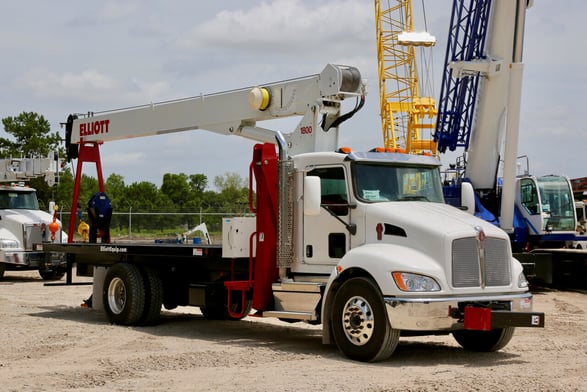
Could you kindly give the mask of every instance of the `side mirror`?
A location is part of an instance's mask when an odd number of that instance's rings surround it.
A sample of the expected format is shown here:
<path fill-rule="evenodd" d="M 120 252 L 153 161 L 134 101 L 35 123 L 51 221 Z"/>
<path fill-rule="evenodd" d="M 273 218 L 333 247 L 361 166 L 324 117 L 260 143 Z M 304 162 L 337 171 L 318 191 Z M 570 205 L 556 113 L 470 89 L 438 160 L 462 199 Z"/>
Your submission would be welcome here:
<path fill-rule="evenodd" d="M 304 204 L 304 215 L 315 216 L 320 214 L 321 192 L 321 188 L 320 177 L 316 176 L 306 176 L 304 179 L 304 192 L 303 196 Z"/>
<path fill-rule="evenodd" d="M 464 210 L 473 215 L 475 214 L 475 195 L 473 187 L 471 183 L 467 182 L 461 182 L 461 206 Z"/>

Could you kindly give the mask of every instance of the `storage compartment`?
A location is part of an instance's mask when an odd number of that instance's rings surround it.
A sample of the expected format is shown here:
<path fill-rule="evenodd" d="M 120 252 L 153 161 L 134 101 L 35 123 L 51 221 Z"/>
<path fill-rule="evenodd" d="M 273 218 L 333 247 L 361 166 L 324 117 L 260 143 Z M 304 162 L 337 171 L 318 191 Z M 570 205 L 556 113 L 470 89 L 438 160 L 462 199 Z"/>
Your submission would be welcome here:
<path fill-rule="evenodd" d="M 236 258 L 243 257 L 248 258 L 250 255 L 250 235 L 256 231 L 256 217 L 239 217 L 235 218 L 223 218 L 222 235 L 222 257 L 227 258 Z M 253 256 L 255 256 L 254 242 L 253 244 Z M 258 241 L 262 241 L 261 237 Z"/>

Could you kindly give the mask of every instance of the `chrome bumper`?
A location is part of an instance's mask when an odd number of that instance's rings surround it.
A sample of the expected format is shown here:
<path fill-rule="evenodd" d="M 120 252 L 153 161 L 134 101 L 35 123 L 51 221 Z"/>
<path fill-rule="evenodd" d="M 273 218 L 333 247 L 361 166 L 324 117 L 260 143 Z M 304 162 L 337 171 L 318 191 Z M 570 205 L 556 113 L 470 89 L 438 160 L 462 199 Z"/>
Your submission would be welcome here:
<path fill-rule="evenodd" d="M 542 326 L 543 324 L 543 314 L 532 313 L 532 293 L 527 293 L 489 296 L 429 297 L 428 298 L 384 297 L 385 304 L 390 324 L 394 329 L 417 331 L 447 331 L 463 329 L 464 325 L 462 316 L 463 305 L 473 305 L 486 306 L 491 303 L 498 303 L 510 308 L 504 313 L 519 314 L 527 314 L 529 318 L 534 315 L 542 315 Z M 539 325 L 511 325 L 515 326 L 541 326 Z"/>
<path fill-rule="evenodd" d="M 65 258 L 61 255 L 56 253 L 55 254 L 51 254 L 47 258 L 45 252 L 25 251 L 0 251 L 0 262 L 19 266 L 28 267 L 48 268 L 60 266 L 65 266 L 66 264 Z"/>

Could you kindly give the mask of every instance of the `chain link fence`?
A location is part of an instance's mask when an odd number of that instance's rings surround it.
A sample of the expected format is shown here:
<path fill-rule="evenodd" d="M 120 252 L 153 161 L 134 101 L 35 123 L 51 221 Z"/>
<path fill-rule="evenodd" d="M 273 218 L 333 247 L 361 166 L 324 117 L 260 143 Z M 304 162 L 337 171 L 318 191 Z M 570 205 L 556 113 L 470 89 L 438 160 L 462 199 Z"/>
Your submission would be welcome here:
<path fill-rule="evenodd" d="M 140 239 L 165 238 L 170 239 L 179 237 L 200 224 L 205 223 L 208 231 L 212 237 L 219 237 L 221 234 L 223 218 L 242 216 L 254 216 L 247 207 L 246 211 L 231 210 L 210 212 L 206 211 L 168 212 L 135 212 L 130 208 L 126 211 L 113 212 L 110 228 L 112 237 L 122 239 Z M 67 234 L 69 229 L 70 211 L 62 211 L 57 214 L 62 223 L 63 229 Z M 74 231 L 77 237 L 77 227 L 81 220 L 77 217 Z M 190 234 L 190 238 L 202 236 L 200 232 Z M 88 223 L 86 213 L 82 219 Z"/>

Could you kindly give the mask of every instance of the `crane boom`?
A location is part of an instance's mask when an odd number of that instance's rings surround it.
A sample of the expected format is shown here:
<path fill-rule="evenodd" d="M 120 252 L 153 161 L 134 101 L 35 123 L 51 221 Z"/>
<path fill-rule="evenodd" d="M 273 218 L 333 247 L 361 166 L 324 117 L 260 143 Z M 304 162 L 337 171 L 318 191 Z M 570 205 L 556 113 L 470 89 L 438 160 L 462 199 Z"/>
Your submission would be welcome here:
<path fill-rule="evenodd" d="M 439 103 L 439 113 L 435 137 L 441 152 L 463 147 L 467 153 L 465 176 L 470 179 L 475 189 L 483 190 L 495 188 L 501 148 L 505 138 L 509 139 L 510 154 L 516 155 L 518 126 L 515 112 L 519 111 L 519 104 L 522 72 L 521 53 L 525 11 L 527 0 L 512 1 L 508 0 L 475 0 L 467 2 L 454 0 L 446 57 L 446 64 Z M 507 124 L 507 136 L 504 130 Z"/>
<path fill-rule="evenodd" d="M 424 137 L 421 131 L 434 129 L 437 115 L 436 103 L 433 98 L 420 96 L 417 64 L 415 47 L 429 47 L 435 45 L 435 38 L 426 32 L 420 33 L 414 32 L 412 0 L 396 0 L 395 4 L 383 9 L 380 0 L 375 0 L 375 13 L 380 101 L 380 111 L 384 143 L 384 147 L 388 149 L 399 149 L 409 152 L 424 152 L 436 153 L 436 142 L 429 137 Z"/>
<path fill-rule="evenodd" d="M 320 74 L 268 84 L 260 87 L 246 88 L 126 109 L 104 112 L 97 115 L 93 113 L 81 118 L 72 118 L 68 125 L 69 142 L 74 145 L 86 142 L 101 142 L 201 129 L 224 135 L 236 135 L 262 142 L 275 143 L 276 131 L 257 127 L 256 122 L 291 116 L 305 116 L 295 131 L 285 136 L 294 153 L 335 149 L 338 141 L 338 129 L 341 101 L 346 97 L 358 97 L 364 95 L 364 86 L 359 72 L 356 68 L 329 64 Z M 318 121 L 325 132 L 317 132 Z"/>
<path fill-rule="evenodd" d="M 224 135 L 236 135 L 261 142 L 279 144 L 281 152 L 287 147 L 287 154 L 293 155 L 307 152 L 334 151 L 338 146 L 338 126 L 361 108 L 364 102 L 365 84 L 357 68 L 340 65 L 328 64 L 320 74 L 253 87 L 137 107 L 104 112 L 97 115 L 92 113 L 80 118 L 76 115 L 69 115 L 66 125 L 66 146 L 69 160 L 78 158 L 72 206 L 77 206 L 84 162 L 96 163 L 99 191 L 104 193 L 104 185 L 99 148 L 102 142 L 201 129 Z M 279 131 L 258 127 L 258 121 L 282 118 L 292 116 L 303 116 L 295 129 L 290 134 L 283 134 Z M 341 114 L 342 101 L 349 97 L 358 98 L 358 103 L 349 113 Z M 73 228 L 75 224 L 75 214 L 70 215 L 69 238 L 73 239 Z"/>

